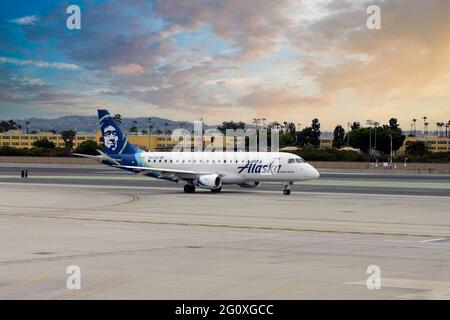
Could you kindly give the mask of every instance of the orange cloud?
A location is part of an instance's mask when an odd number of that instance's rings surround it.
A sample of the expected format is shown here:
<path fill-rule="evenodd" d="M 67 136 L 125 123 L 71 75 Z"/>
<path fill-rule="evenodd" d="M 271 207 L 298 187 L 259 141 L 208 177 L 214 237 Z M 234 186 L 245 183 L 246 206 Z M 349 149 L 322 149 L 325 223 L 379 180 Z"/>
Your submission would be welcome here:
<path fill-rule="evenodd" d="M 133 63 L 131 64 L 116 66 L 112 66 L 111 69 L 114 72 L 120 74 L 137 74 L 145 72 L 142 66 L 138 64 Z"/>

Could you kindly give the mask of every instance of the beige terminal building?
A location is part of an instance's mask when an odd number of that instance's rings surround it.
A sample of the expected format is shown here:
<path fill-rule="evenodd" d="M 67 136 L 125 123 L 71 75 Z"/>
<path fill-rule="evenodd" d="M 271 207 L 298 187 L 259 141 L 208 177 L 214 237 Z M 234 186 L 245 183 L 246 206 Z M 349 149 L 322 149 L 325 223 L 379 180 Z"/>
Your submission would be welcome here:
<path fill-rule="evenodd" d="M 0 146 L 9 146 L 17 148 L 31 148 L 36 140 L 47 138 L 50 141 L 54 142 L 57 147 L 64 147 L 64 142 L 60 134 L 49 132 L 42 132 L 34 134 L 27 134 L 20 130 L 12 130 L 0 134 Z M 146 150 L 153 151 L 163 151 L 170 150 L 181 141 L 168 135 L 154 135 L 128 134 L 127 136 L 130 142 Z M 407 136 L 403 145 L 399 150 L 400 153 L 404 152 L 408 142 L 419 141 L 423 141 L 427 143 L 431 152 L 450 152 L 450 138 L 433 135 L 429 135 L 424 137 L 413 137 Z M 74 148 L 83 142 L 89 140 L 93 140 L 100 143 L 101 134 L 98 130 L 96 133 L 86 133 L 78 132 L 74 140 Z M 320 138 L 320 149 L 332 148 L 332 138 Z M 211 143 L 212 138 L 208 136 L 203 136 L 203 148 Z"/>

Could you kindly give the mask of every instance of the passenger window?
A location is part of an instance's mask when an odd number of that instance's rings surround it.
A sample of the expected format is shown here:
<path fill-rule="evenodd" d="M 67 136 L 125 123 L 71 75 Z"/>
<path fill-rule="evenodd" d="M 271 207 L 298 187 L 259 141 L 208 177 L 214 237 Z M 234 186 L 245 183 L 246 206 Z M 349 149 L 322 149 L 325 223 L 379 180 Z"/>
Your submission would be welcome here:
<path fill-rule="evenodd" d="M 224 163 L 227 163 L 227 160 L 224 160 Z"/>
<path fill-rule="evenodd" d="M 167 163 L 167 159 L 163 161 L 165 162 L 166 163 Z"/>

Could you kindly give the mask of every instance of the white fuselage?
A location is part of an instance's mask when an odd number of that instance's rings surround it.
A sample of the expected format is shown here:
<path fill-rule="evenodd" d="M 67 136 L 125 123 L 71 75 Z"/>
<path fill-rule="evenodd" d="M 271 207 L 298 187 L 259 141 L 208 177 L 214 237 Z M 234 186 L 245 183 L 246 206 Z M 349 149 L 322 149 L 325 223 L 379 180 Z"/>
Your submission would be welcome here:
<path fill-rule="evenodd" d="M 135 164 L 151 168 L 192 171 L 220 175 L 222 180 L 223 184 L 237 184 L 249 182 L 262 182 L 266 181 L 281 182 L 290 182 L 317 179 L 319 175 L 318 171 L 298 156 L 293 154 L 281 152 L 143 152 L 136 156 L 139 163 Z"/>

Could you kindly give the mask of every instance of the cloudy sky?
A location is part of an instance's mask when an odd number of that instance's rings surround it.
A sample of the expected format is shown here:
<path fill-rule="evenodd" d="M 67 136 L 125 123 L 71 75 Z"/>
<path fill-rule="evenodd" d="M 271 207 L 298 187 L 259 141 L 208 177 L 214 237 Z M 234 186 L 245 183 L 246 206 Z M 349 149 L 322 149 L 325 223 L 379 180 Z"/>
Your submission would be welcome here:
<path fill-rule="evenodd" d="M 431 123 L 450 120 L 450 1 L 446 0 L 340 0 L 221 0 L 132 0 L 108 1 L 0 0 L 0 118 L 41 116 L 52 117 L 71 114 L 91 115 L 99 105 L 126 116 L 157 116 L 180 120 L 198 120 L 202 115 L 206 122 L 217 123 L 226 120 L 241 120 L 249 122 L 255 117 L 306 124 L 317 116 L 325 129 L 332 129 L 337 124 L 370 119 L 385 123 L 390 116 L 398 117 L 402 126 L 407 129 L 412 118 L 429 117 Z M 366 26 L 367 8 L 372 3 L 381 7 L 382 30 L 369 30 Z M 66 26 L 66 9 L 72 3 L 81 7 L 81 30 L 68 30 Z"/>

